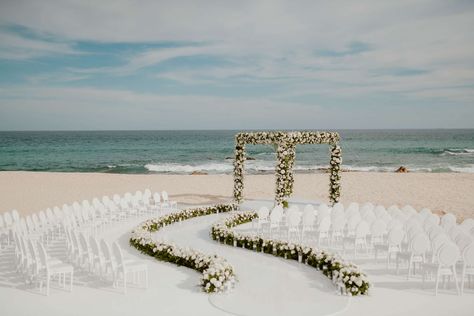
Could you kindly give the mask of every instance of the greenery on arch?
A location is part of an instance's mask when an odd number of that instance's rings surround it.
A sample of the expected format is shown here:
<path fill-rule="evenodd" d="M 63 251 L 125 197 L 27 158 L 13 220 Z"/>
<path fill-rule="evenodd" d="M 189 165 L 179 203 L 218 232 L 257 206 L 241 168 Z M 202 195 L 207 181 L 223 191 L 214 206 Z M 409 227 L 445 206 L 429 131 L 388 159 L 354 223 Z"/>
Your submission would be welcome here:
<path fill-rule="evenodd" d="M 239 204 L 243 199 L 243 195 L 244 163 L 246 159 L 245 145 L 250 144 L 254 145 L 261 144 L 266 144 L 275 145 L 277 154 L 276 175 L 275 204 L 280 205 L 287 205 L 287 201 L 293 191 L 293 182 L 294 184 L 293 169 L 294 161 L 296 156 L 295 147 L 299 144 L 328 144 L 330 147 L 330 169 L 329 199 L 331 204 L 338 202 L 340 197 L 340 167 L 342 160 L 341 149 L 338 143 L 340 139 L 339 134 L 334 132 L 318 132 L 308 131 L 286 132 L 279 131 L 277 132 L 260 132 L 238 133 L 235 137 L 236 145 L 235 149 L 234 172 L 234 200 Z"/>

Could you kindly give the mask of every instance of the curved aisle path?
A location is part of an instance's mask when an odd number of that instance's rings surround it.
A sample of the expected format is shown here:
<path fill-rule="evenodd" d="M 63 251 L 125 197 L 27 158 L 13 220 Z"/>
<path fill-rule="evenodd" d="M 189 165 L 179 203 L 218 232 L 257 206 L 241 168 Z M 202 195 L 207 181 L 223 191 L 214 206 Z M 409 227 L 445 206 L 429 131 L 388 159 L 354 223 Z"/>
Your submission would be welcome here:
<path fill-rule="evenodd" d="M 158 238 L 163 238 L 183 247 L 187 246 L 209 254 L 216 254 L 225 258 L 234 266 L 238 280 L 236 286 L 230 293 L 213 295 L 209 295 L 209 301 L 215 308 L 233 315 L 288 315 L 292 314 L 303 315 L 333 315 L 346 309 L 350 301 L 348 297 L 336 295 L 335 287 L 323 274 L 311 267 L 291 261 L 264 254 L 252 252 L 247 250 L 219 244 L 210 238 L 209 233 L 212 223 L 228 214 L 206 216 L 192 219 L 166 227 L 154 234 Z"/>

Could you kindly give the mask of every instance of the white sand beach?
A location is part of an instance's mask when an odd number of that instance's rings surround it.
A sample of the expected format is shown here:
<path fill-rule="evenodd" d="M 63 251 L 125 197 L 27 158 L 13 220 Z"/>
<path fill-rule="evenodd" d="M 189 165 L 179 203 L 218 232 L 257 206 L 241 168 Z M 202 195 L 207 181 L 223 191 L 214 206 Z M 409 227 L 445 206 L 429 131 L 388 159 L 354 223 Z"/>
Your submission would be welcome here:
<path fill-rule="evenodd" d="M 230 201 L 232 197 L 233 181 L 232 175 L 138 175 L 83 173 L 19 172 L 0 172 L 0 212 L 16 209 L 22 214 L 29 214 L 46 208 L 70 203 L 104 195 L 121 194 L 149 188 L 153 191 L 167 190 L 176 201 L 186 204 L 207 204 Z M 342 190 L 341 203 L 357 202 L 362 203 L 367 201 L 387 207 L 393 204 L 401 206 L 409 204 L 418 209 L 427 207 L 436 212 L 452 212 L 460 219 L 474 216 L 474 174 L 460 173 L 409 173 L 405 174 L 361 172 L 344 172 L 342 176 Z M 328 202 L 328 174 L 296 174 L 293 197 L 296 198 Z M 264 198 L 274 199 L 274 175 L 247 175 L 245 179 L 245 198 L 252 199 Z"/>

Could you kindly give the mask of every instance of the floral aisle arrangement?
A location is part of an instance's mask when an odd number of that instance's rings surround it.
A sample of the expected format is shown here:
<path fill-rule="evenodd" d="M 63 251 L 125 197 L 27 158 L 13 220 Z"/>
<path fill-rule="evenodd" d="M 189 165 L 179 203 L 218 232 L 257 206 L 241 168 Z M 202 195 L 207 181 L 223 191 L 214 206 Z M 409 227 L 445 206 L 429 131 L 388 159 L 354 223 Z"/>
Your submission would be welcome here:
<path fill-rule="evenodd" d="M 280 257 L 287 259 L 297 260 L 305 263 L 319 270 L 332 281 L 343 294 L 354 296 L 368 294 L 370 285 L 366 276 L 356 265 L 346 262 L 337 256 L 324 251 L 289 242 L 270 239 L 264 239 L 255 235 L 242 234 L 234 232 L 232 228 L 238 225 L 250 222 L 258 217 L 257 213 L 252 211 L 235 213 L 222 220 L 214 224 L 211 229 L 211 235 L 213 239 L 222 243 L 274 255 Z"/>
<path fill-rule="evenodd" d="M 204 291 L 209 293 L 226 291 L 232 287 L 235 281 L 235 277 L 233 267 L 223 258 L 213 255 L 208 255 L 191 249 L 181 248 L 173 244 L 162 241 L 157 241 L 152 238 L 152 233 L 170 224 L 196 217 L 224 212 L 228 212 L 234 210 L 238 205 L 231 203 L 229 204 L 222 204 L 206 207 L 186 209 L 143 222 L 133 231 L 130 240 L 130 244 L 138 250 L 159 260 L 174 263 L 181 266 L 189 267 L 202 273 L 201 284 Z"/>
<path fill-rule="evenodd" d="M 234 200 L 239 204 L 243 198 L 243 187 L 244 163 L 246 159 L 245 144 L 264 144 L 275 145 L 277 154 L 275 202 L 279 205 L 287 206 L 287 201 L 293 190 L 293 168 L 295 156 L 295 147 L 299 144 L 329 144 L 331 156 L 330 163 L 330 176 L 329 197 L 331 204 L 338 202 L 340 197 L 340 165 L 342 162 L 341 149 L 338 143 L 340 138 L 338 133 L 330 132 L 322 132 L 301 131 L 297 132 L 262 132 L 240 133 L 235 136 L 236 145 L 235 150 L 234 173 Z"/>

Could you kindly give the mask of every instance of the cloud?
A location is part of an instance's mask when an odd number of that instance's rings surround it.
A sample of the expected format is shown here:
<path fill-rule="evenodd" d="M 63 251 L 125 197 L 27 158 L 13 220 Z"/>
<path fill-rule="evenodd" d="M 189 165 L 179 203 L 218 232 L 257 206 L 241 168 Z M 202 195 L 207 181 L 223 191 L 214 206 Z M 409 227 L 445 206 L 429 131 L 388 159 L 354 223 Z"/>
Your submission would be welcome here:
<path fill-rule="evenodd" d="M 93 68 L 80 68 L 82 69 L 74 68 L 69 70 L 79 73 L 87 73 L 91 74 L 95 73 L 108 74 L 125 75 L 130 74 L 142 69 L 170 60 L 181 57 L 186 57 L 204 55 L 213 55 L 217 56 L 223 54 L 223 47 L 218 45 L 203 45 L 199 46 L 193 45 L 194 46 L 172 47 L 166 47 L 158 49 L 152 49 L 129 56 L 124 64 L 117 66 Z"/>
<path fill-rule="evenodd" d="M 51 70 L 25 72 L 22 90 L 27 96 L 16 101 L 5 96 L 9 92 L 4 88 L 0 95 L 1 104 L 25 106 L 50 108 L 45 100 L 62 110 L 61 102 L 78 105 L 78 111 L 93 112 L 92 104 L 103 111 L 105 104 L 116 104 L 125 114 L 133 110 L 133 105 L 138 104 L 142 111 L 157 104 L 171 106 L 163 117 L 173 121 L 162 123 L 179 128 L 187 125 L 237 127 L 214 104 L 227 104 L 229 108 L 259 111 L 263 107 L 270 109 L 267 119 L 256 114 L 261 121 L 279 126 L 287 122 L 298 126 L 298 119 L 309 126 L 311 114 L 319 118 L 314 124 L 324 124 L 337 115 L 345 116 L 340 108 L 331 109 L 323 104 L 350 104 L 353 112 L 362 113 L 368 117 L 375 113 L 384 118 L 378 122 L 368 121 L 369 126 L 405 126 L 406 120 L 397 116 L 397 110 L 409 105 L 418 110 L 421 104 L 430 103 L 437 114 L 424 113 L 433 126 L 457 126 L 454 122 L 443 124 L 439 105 L 458 109 L 465 116 L 474 112 L 466 110 L 474 101 L 474 96 L 471 92 L 474 81 L 474 4 L 470 1 L 419 0 L 381 1 L 372 0 L 350 1 L 201 1 L 197 2 L 145 1 L 136 2 L 125 0 L 101 1 L 5 0 L 0 3 L 0 25 L 17 26 L 33 32 L 27 34 L 7 28 L 0 29 L 0 58 L 31 60 L 39 57 L 78 54 L 89 54 L 98 59 L 78 58 L 75 64 L 56 59 L 49 64 Z M 203 120 L 181 122 L 178 110 L 195 115 Z M 231 114 L 245 119 L 250 125 L 259 121 L 236 110 Z M 127 126 L 126 116 L 113 112 L 112 116 Z M 81 43 L 101 46 L 92 52 L 82 48 Z M 380 105 L 376 112 L 368 106 L 375 98 Z M 153 125 L 147 116 L 142 116 L 149 126 Z M 37 85 L 40 90 L 31 90 L 30 84 Z M 74 90 L 55 88 L 60 84 Z M 54 99 L 53 94 L 63 95 L 61 100 Z M 337 119 L 338 124 L 354 122 Z M 286 110 L 286 106 L 300 111 Z"/>
<path fill-rule="evenodd" d="M 119 129 L 174 129 L 178 127 L 182 129 L 327 129 L 354 128 L 400 128 L 436 126 L 442 128 L 472 126 L 470 106 L 458 105 L 454 109 L 437 104 L 417 109 L 417 115 L 410 115 L 411 108 L 404 104 L 388 104 L 382 107 L 373 104 L 367 107 L 352 108 L 348 112 L 346 104 L 326 106 L 274 99 L 249 98 L 245 97 L 235 98 L 195 95 L 164 95 L 129 91 L 91 88 L 10 87 L 0 89 L 0 124 L 3 130 L 16 129 L 35 130 L 50 129 L 65 129 L 69 130 L 88 129 L 114 130 Z"/>
<path fill-rule="evenodd" d="M 17 33 L 7 31 L 3 29 L 0 29 L 0 59 L 5 59 L 18 60 L 35 58 L 44 56 L 72 54 L 77 54 L 79 53 L 72 48 L 71 44 L 62 42 L 55 42 L 43 40 L 27 38 L 17 34 Z"/>

